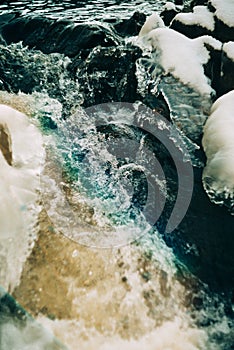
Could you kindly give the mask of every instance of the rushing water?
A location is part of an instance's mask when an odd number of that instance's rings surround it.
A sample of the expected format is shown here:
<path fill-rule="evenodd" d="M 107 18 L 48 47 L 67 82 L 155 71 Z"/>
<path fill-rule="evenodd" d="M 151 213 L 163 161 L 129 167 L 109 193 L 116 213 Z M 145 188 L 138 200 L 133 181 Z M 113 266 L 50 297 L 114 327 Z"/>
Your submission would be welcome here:
<path fill-rule="evenodd" d="M 141 0 L 129 1 L 119 0 L 106 0 L 102 1 L 94 0 L 83 1 L 69 0 L 61 2 L 50 0 L 46 1 L 40 0 L 36 1 L 3 1 L 0 6 L 0 10 L 4 11 L 15 10 L 19 10 L 25 13 L 32 13 L 45 16 L 56 19 L 69 19 L 77 23 L 96 21 L 110 21 L 127 18 L 136 11 L 140 11 L 148 15 L 155 11 L 159 11 L 167 1 L 156 1 L 150 0 L 146 2 L 142 2 Z"/>
<path fill-rule="evenodd" d="M 146 159 L 152 173 L 153 152 L 146 152 L 144 145 L 154 150 L 150 139 L 143 133 L 126 125 L 126 121 L 132 120 L 132 110 L 119 111 L 118 120 L 124 120 L 124 126 L 112 124 L 108 130 L 96 129 L 92 119 L 80 105 L 82 101 L 79 81 L 74 82 L 64 70 L 68 63 L 68 58 L 58 54 L 46 55 L 23 48 L 20 44 L 12 44 L 5 49 L 6 58 L 9 53 L 17 61 L 23 58 L 24 66 L 29 69 L 35 63 L 35 74 L 43 84 L 43 89 L 26 94 L 0 93 L 0 101 L 15 107 L 28 115 L 42 137 L 46 156 L 42 161 L 44 165 L 41 175 L 40 199 L 33 209 L 38 217 L 38 224 L 32 228 L 37 230 L 37 238 L 30 247 L 29 259 L 18 268 L 17 263 L 21 251 L 16 248 L 21 237 L 15 238 L 14 253 L 16 258 L 12 264 L 12 270 L 21 274 L 21 282 L 16 285 L 1 273 L 1 283 L 42 325 L 51 330 L 71 350 L 83 349 L 174 350 L 230 350 L 233 344 L 232 321 L 227 315 L 222 297 L 212 292 L 180 263 L 160 235 L 157 228 L 151 228 L 139 207 L 144 202 L 147 189 L 138 162 Z M 145 4 L 141 1 L 108 1 L 89 1 L 81 2 L 63 1 L 62 5 L 56 1 L 6 2 L 0 5 L 1 11 L 22 10 L 26 13 L 42 14 L 54 18 L 65 18 L 78 22 L 127 18 L 136 10 L 149 14 L 162 8 L 163 2 L 149 1 Z M 29 322 L 23 331 L 9 320 L 5 319 L 0 325 L 0 340 L 1 350 L 45 349 L 47 343 L 52 341 L 48 333 L 33 332 Z M 175 200 L 175 193 L 167 191 L 164 178 L 155 178 L 160 192 L 173 204 Z M 116 157 L 111 150 L 117 139 L 121 144 L 122 157 Z M 136 154 L 135 163 L 126 161 L 129 149 Z M 30 226 L 26 223 L 23 230 L 28 233 L 27 240 L 32 240 Z M 134 191 L 138 194 L 139 206 L 135 206 L 132 200 Z M 64 119 L 63 100 L 66 100 L 66 119 Z M 116 235 L 125 237 L 121 242 L 115 241 Z M 137 151 L 131 141 L 136 139 L 138 143 Z M 161 81 L 161 89 L 167 94 L 166 88 Z M 23 128 L 14 132 L 24 135 Z M 1 248 L 1 259 L 7 253 Z M 173 108 L 173 95 L 168 104 Z M 193 155 L 194 164 L 200 161 Z M 105 246 L 111 249 L 97 249 Z M 50 348 L 57 349 L 57 343 Z M 16 137 L 12 131 L 12 140 Z M 142 79 L 140 72 L 137 79 Z M 194 248 L 188 245 L 187 250 Z"/>

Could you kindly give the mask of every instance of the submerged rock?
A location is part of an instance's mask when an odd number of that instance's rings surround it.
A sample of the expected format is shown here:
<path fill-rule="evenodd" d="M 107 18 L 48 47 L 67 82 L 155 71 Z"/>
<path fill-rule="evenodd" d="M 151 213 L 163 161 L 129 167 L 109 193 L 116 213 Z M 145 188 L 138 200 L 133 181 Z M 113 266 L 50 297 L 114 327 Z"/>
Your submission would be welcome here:
<path fill-rule="evenodd" d="M 142 54 L 141 48 L 129 45 L 127 46 L 120 46 L 117 48 L 104 48 L 98 47 L 94 49 L 84 61 L 80 57 L 74 58 L 69 68 L 76 77 L 79 83 L 84 100 L 83 106 L 86 107 L 97 104 L 113 101 L 121 101 L 134 102 L 139 97 L 137 93 L 137 80 L 135 75 L 136 67 L 136 61 Z"/>

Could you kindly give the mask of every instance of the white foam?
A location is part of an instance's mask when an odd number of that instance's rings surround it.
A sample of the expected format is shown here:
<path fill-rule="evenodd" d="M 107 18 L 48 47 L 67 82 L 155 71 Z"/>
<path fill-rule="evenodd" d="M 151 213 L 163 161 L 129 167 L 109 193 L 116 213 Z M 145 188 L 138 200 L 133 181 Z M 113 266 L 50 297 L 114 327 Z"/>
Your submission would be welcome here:
<path fill-rule="evenodd" d="M 148 17 L 147 18 L 139 33 L 139 37 L 145 36 L 147 34 L 152 30 L 156 28 L 166 27 L 165 26 L 163 21 L 157 13 L 154 13 Z"/>
<path fill-rule="evenodd" d="M 159 28 L 153 30 L 148 34 L 147 39 L 156 53 L 156 60 L 160 59 L 160 63 L 166 74 L 170 73 L 171 74 L 185 84 L 189 86 L 202 94 L 209 94 L 213 91 L 210 85 L 210 81 L 205 75 L 203 65 L 207 63 L 210 57 L 209 52 L 205 46 L 207 43 L 215 47 L 221 47 L 221 43 L 209 36 L 204 36 L 194 39 L 190 39 L 180 33 L 168 28 Z"/>
<path fill-rule="evenodd" d="M 229 41 L 229 42 L 224 44 L 223 46 L 223 50 L 230 59 L 234 61 L 234 41 Z"/>
<path fill-rule="evenodd" d="M 204 129 L 204 134 L 202 142 L 207 158 L 207 164 L 204 170 L 203 177 L 205 185 L 208 184 L 212 186 L 213 190 L 219 193 L 225 193 L 232 198 L 234 194 L 234 166 L 233 162 L 234 148 L 234 89 L 218 99 L 213 105 L 211 110 L 211 114 L 206 123 Z"/>
<path fill-rule="evenodd" d="M 1 243 L 0 247 L 1 253 L 1 267 L 0 282 L 7 290 L 12 289 L 16 286 L 19 281 L 20 275 L 24 261 L 29 253 L 30 242 L 33 238 L 34 227 L 36 223 L 37 214 L 39 206 L 36 204 L 38 200 L 38 196 L 37 192 L 39 188 L 40 182 L 39 176 L 44 157 L 41 134 L 35 126 L 29 122 L 28 117 L 8 106 L 0 105 L 0 125 L 8 135 L 10 147 L 12 150 L 12 165 L 8 162 L 0 150 L 0 191 L 1 195 L 0 210 L 0 223 Z"/>
<path fill-rule="evenodd" d="M 28 321 L 24 327 L 20 326 L 15 323 L 11 321 L 6 321 L 0 325 L 0 331 L 1 335 L 0 342 L 0 346 L 1 350 L 39 350 L 46 349 L 50 350 L 54 349 L 61 350 L 65 350 L 54 338 L 52 333 L 43 328 L 37 323 L 32 321 Z"/>
<path fill-rule="evenodd" d="M 210 0 L 210 2 L 212 5 L 216 10 L 215 14 L 217 18 L 230 27 L 234 27 L 234 4 L 233 0 Z"/>
<path fill-rule="evenodd" d="M 40 318 L 41 323 L 52 331 L 59 337 L 70 350 L 77 350 L 77 348 L 81 348 L 83 350 L 120 350 L 140 350 L 144 349 L 151 350 L 195 350 L 210 349 L 207 343 L 207 336 L 204 331 L 183 325 L 180 319 L 176 318 L 172 321 L 167 321 L 161 326 L 157 327 L 152 331 L 148 333 L 127 339 L 121 338 L 116 335 L 107 337 L 93 329 L 89 329 L 90 337 L 85 336 L 87 331 L 83 333 L 83 325 L 80 323 L 75 321 L 61 320 L 52 321 L 45 318 Z M 213 350 L 217 349 L 216 348 L 215 344 L 212 349 Z"/>
<path fill-rule="evenodd" d="M 202 27 L 206 28 L 211 31 L 214 30 L 214 25 L 215 23 L 213 14 L 208 10 L 206 6 L 196 6 L 193 8 L 193 12 L 187 13 L 181 13 L 176 15 L 174 19 L 175 20 L 180 22 L 186 25 L 198 25 Z"/>

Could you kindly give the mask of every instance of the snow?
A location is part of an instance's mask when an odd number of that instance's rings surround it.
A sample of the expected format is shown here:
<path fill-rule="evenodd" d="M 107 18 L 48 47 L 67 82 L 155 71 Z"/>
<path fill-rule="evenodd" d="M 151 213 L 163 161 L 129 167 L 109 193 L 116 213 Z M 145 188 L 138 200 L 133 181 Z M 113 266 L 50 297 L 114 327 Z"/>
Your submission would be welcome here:
<path fill-rule="evenodd" d="M 223 46 L 223 50 L 230 59 L 234 61 L 234 42 L 232 41 L 229 42 L 224 44 Z"/>
<path fill-rule="evenodd" d="M 174 3 L 170 2 L 166 2 L 166 3 L 163 8 L 163 9 L 168 11 L 172 10 L 176 10 L 176 5 Z"/>
<path fill-rule="evenodd" d="M 215 16 L 219 19 L 224 23 L 230 27 L 234 27 L 234 1 L 232 0 L 210 0 L 211 5 L 216 9 Z"/>
<path fill-rule="evenodd" d="M 152 30 L 156 28 L 165 27 L 165 26 L 163 21 L 157 13 L 154 13 L 148 17 L 147 18 L 139 33 L 139 37 L 145 36 L 147 34 Z"/>
<path fill-rule="evenodd" d="M 160 63 L 166 74 L 170 73 L 176 78 L 177 78 L 183 83 L 189 86 L 202 94 L 210 94 L 213 90 L 209 84 L 209 80 L 204 73 L 203 65 L 207 63 L 209 59 L 209 52 L 205 46 L 205 43 L 217 48 L 217 47 L 221 48 L 221 43 L 209 36 L 204 36 L 194 39 L 190 39 L 180 33 L 168 28 L 159 28 L 151 31 L 146 38 L 154 50 L 153 55 L 156 54 L 156 60 L 160 59 Z"/>
<path fill-rule="evenodd" d="M 19 281 L 22 265 L 28 254 L 29 248 L 37 218 L 35 214 L 38 209 L 36 203 L 38 199 L 37 191 L 41 182 L 39 176 L 44 157 L 44 153 L 42 143 L 42 136 L 36 127 L 30 123 L 27 116 L 6 105 L 0 105 L 0 167 L 1 171 L 0 184 L 1 201 L 0 204 L 0 214 L 1 252 L 0 261 L 1 269 L 0 282 L 6 289 L 13 288 Z M 11 152 L 12 157 L 8 156 Z"/>
<path fill-rule="evenodd" d="M 207 163 L 203 175 L 204 184 L 209 184 L 217 193 L 225 192 L 232 196 L 234 195 L 234 120 L 234 89 L 218 99 L 213 105 L 211 109 L 211 114 L 206 123 L 204 129 L 204 134 L 202 142 L 207 158 Z"/>
<path fill-rule="evenodd" d="M 214 28 L 215 23 L 213 14 L 208 10 L 206 6 L 195 6 L 193 9 L 193 13 L 182 13 L 178 14 L 175 16 L 174 21 L 178 21 L 186 25 L 198 25 L 202 27 L 206 28 L 211 31 L 215 29 Z"/>

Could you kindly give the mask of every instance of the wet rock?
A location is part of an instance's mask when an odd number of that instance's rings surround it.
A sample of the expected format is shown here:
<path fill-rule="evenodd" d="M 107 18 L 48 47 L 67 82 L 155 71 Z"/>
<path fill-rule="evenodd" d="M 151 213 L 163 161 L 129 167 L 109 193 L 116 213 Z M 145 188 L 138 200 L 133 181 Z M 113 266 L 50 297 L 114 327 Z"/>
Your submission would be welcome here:
<path fill-rule="evenodd" d="M 117 23 L 114 27 L 118 34 L 119 34 L 122 36 L 133 36 L 138 35 L 138 34 L 146 19 L 146 15 L 142 13 L 138 12 L 135 12 L 131 18 L 126 20 L 124 20 L 119 23 Z"/>
<path fill-rule="evenodd" d="M 219 97 L 230 91 L 234 89 L 234 57 L 230 57 L 229 51 L 225 48 L 231 45 L 234 46 L 234 42 L 229 42 L 228 44 L 224 44 L 222 50 L 216 50 L 210 46 L 208 47 L 210 58 L 208 62 L 205 66 L 205 74 L 209 77 L 211 81 L 211 85 L 216 92 L 216 96 Z"/>
<path fill-rule="evenodd" d="M 206 28 L 199 25 L 190 25 L 182 23 L 182 22 L 175 19 L 171 22 L 170 28 L 175 30 L 183 34 L 189 38 L 193 39 L 204 35 L 211 35 L 211 31 Z"/>
<path fill-rule="evenodd" d="M 205 46 L 209 52 L 210 57 L 206 65 L 204 65 L 204 72 L 205 74 L 210 80 L 212 88 L 216 91 L 217 96 L 218 95 L 220 90 L 221 70 L 221 64 L 222 50 L 214 49 L 216 48 L 209 46 L 211 45 L 206 44 Z"/>
<path fill-rule="evenodd" d="M 79 57 L 74 58 L 69 68 L 73 75 L 75 74 L 81 88 L 84 99 L 83 107 L 87 107 L 95 104 L 113 101 L 122 101 L 133 102 L 138 98 L 137 89 L 137 80 L 135 75 L 136 67 L 135 61 L 141 56 L 142 52 L 140 48 L 129 45 L 130 46 L 123 46 L 108 48 L 104 48 L 98 47 L 94 49 L 84 61 Z"/>
<path fill-rule="evenodd" d="M 220 96 L 234 89 L 234 58 L 229 57 L 227 52 L 223 51 L 222 55 L 221 56 L 221 69 L 220 84 L 218 88 L 217 86 L 217 92 L 218 96 Z M 233 44 L 234 46 L 234 41 Z"/>
<path fill-rule="evenodd" d="M 13 42 L 15 43 L 21 41 L 30 48 L 38 49 L 45 53 L 53 53 L 55 52 L 62 53 L 70 57 L 76 56 L 81 49 L 92 49 L 98 45 L 106 47 L 109 46 L 116 46 L 120 41 L 117 35 L 116 35 L 109 29 L 97 24 L 86 24 L 74 25 L 71 21 L 61 20 L 54 20 L 38 16 L 39 17 L 25 16 L 17 16 L 8 18 L 0 16 L 0 27 L 1 33 L 4 39 L 8 44 Z"/>
<path fill-rule="evenodd" d="M 233 235 L 234 225 L 234 217 L 223 207 L 219 207 L 210 201 L 202 186 L 202 182 L 201 178 L 202 174 L 202 169 L 194 169 L 195 180 L 192 200 L 187 213 L 180 225 L 173 233 L 163 236 L 168 245 L 172 247 L 179 259 L 187 265 L 190 270 L 213 289 L 217 291 L 228 291 L 233 289 L 234 285 L 234 257 L 233 253 L 234 247 Z"/>
<path fill-rule="evenodd" d="M 177 10 L 173 9 L 168 9 L 170 10 L 165 9 L 165 10 L 161 12 L 160 16 L 163 20 L 166 26 L 169 26 L 171 22 L 174 18 L 178 12 Z"/>
<path fill-rule="evenodd" d="M 214 37 L 223 42 L 233 41 L 234 39 L 234 26 L 230 27 L 215 16 L 215 28 L 213 34 Z"/>

